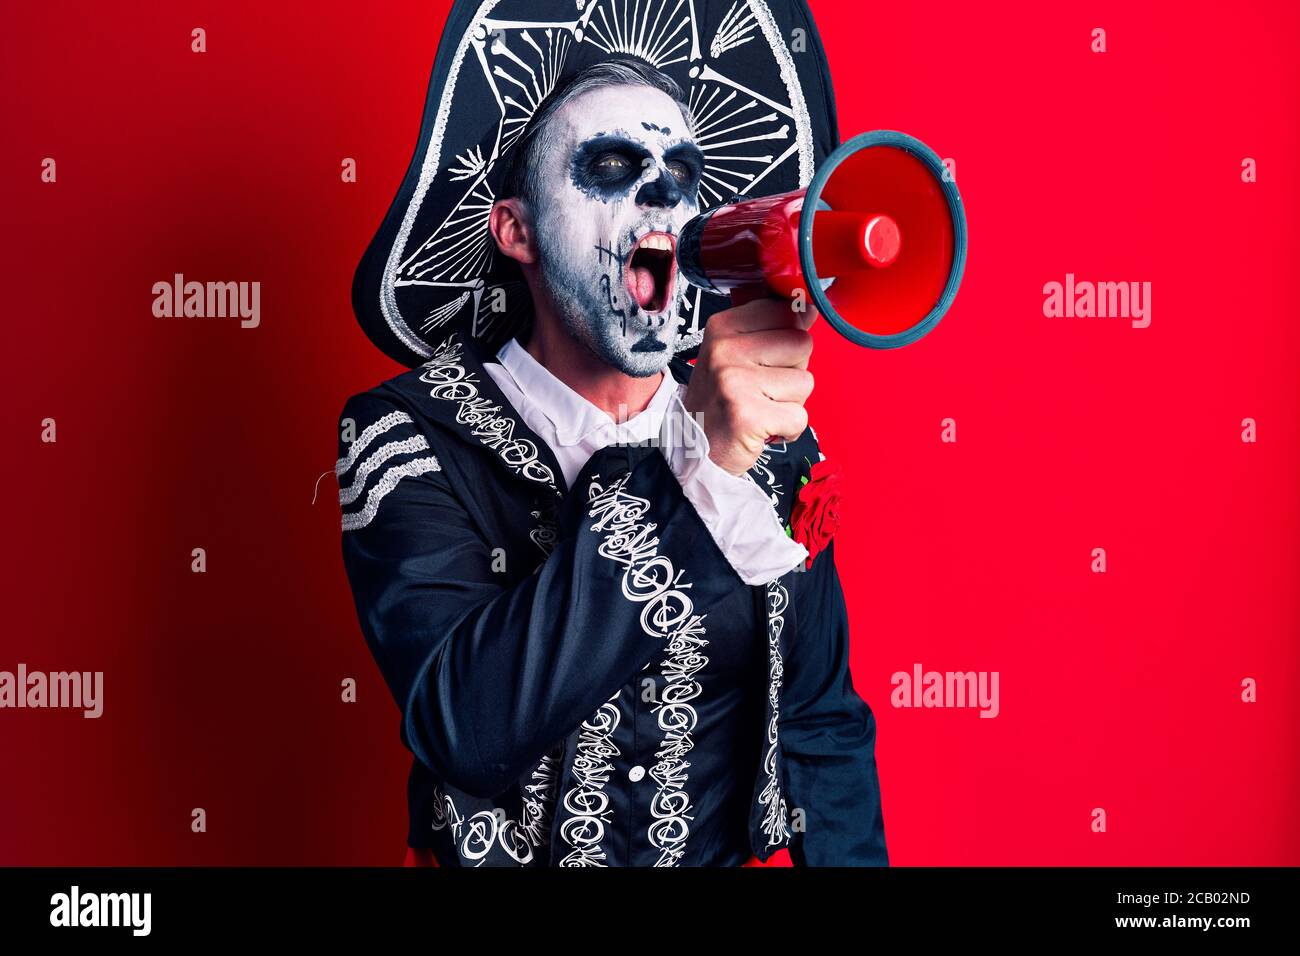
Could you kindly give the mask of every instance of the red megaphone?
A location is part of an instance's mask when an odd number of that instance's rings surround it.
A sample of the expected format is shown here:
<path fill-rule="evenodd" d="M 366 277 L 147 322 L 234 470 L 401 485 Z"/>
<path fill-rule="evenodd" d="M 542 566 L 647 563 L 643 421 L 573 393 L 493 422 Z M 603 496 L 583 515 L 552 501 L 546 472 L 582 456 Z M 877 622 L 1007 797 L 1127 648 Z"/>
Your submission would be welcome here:
<path fill-rule="evenodd" d="M 678 274 L 705 290 L 730 294 L 736 304 L 760 296 L 782 296 L 813 303 L 837 331 L 855 343 L 872 348 L 892 348 L 908 344 L 926 334 L 951 306 L 964 271 L 967 243 L 965 214 L 955 182 L 938 156 L 917 139 L 895 131 L 875 131 L 856 136 L 827 157 L 807 188 L 771 196 L 734 200 L 697 216 L 682 228 L 677 246 Z"/>

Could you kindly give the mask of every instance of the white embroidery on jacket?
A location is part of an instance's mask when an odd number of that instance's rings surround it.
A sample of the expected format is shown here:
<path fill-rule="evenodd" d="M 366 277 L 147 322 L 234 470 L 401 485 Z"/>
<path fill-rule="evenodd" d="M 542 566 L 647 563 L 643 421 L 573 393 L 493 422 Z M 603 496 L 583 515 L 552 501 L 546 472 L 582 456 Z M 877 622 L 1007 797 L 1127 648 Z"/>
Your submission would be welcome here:
<path fill-rule="evenodd" d="M 544 484 L 558 491 L 552 470 L 540 460 L 536 445 L 531 440 L 512 437 L 517 420 L 501 413 L 501 406 L 492 404 L 489 399 L 478 397 L 478 376 L 468 372 L 460 362 L 463 346 L 454 336 L 448 336 L 435 351 L 420 377 L 421 381 L 435 386 L 429 394 L 434 398 L 459 402 L 456 418 L 458 423 L 470 426 L 472 435 L 488 448 L 496 450 L 502 459 L 512 470 L 526 478 Z M 555 512 L 544 509 L 531 514 L 540 521 L 538 527 L 530 531 L 530 539 L 548 557 L 557 542 Z"/>
<path fill-rule="evenodd" d="M 459 857 L 474 866 L 482 866 L 494 846 L 500 846 L 505 853 L 518 864 L 525 865 L 533 860 L 533 848 L 521 831 L 517 822 L 506 818 L 504 809 L 495 807 L 478 811 L 467 819 L 458 811 L 451 796 L 440 790 L 435 790 L 435 800 L 442 798 L 443 811 L 435 816 L 433 829 L 439 830 L 449 826 Z"/>
<path fill-rule="evenodd" d="M 382 500 L 397 486 L 401 479 L 441 470 L 441 466 L 436 457 L 428 456 L 422 458 L 414 459 L 387 469 L 369 492 L 362 510 L 352 513 L 347 513 L 342 516 L 342 528 L 344 532 L 357 530 L 366 526 L 372 521 Z"/>
<path fill-rule="evenodd" d="M 562 866 L 604 866 L 605 853 L 600 844 L 611 815 L 610 799 L 604 788 L 610 777 L 613 767 L 610 758 L 620 753 L 611 736 L 621 720 L 616 693 L 582 724 L 573 764 L 573 773 L 577 782 L 566 794 L 563 801 L 564 808 L 571 814 L 560 826 L 560 837 L 573 849 L 558 862 Z"/>
<path fill-rule="evenodd" d="M 543 483 L 558 491 L 552 470 L 540 460 L 536 444 L 529 439 L 513 437 L 517 422 L 513 417 L 502 413 L 501 406 L 480 395 L 477 376 L 467 371 L 461 362 L 463 344 L 452 335 L 445 339 L 436 349 L 419 377 L 420 381 L 433 386 L 429 393 L 432 398 L 458 403 L 455 419 L 458 423 L 469 427 L 470 433 L 486 447 L 495 451 L 510 469 L 528 479 Z"/>
<path fill-rule="evenodd" d="M 367 480 L 371 474 L 387 461 L 400 455 L 428 449 L 427 439 L 418 435 L 407 439 L 386 443 L 363 461 L 357 469 L 351 486 L 345 489 L 340 488 L 339 499 L 341 505 L 348 505 L 355 501 L 364 489 Z"/>
<path fill-rule="evenodd" d="M 682 622 L 680 627 L 671 628 L 668 640 L 669 656 L 662 662 L 661 672 L 666 682 L 661 701 L 655 708 L 659 726 L 664 732 L 663 745 L 656 753 L 657 762 L 650 773 L 660 786 L 650 808 L 654 820 L 647 833 L 651 844 L 661 851 L 656 866 L 673 866 L 680 862 L 689 832 L 690 796 L 684 789 L 690 764 L 685 758 L 694 747 L 693 731 L 699 716 L 689 702 L 700 696 L 701 686 L 695 676 L 709 661 L 699 650 L 707 644 L 701 616 L 692 616 Z M 683 614 L 690 614 L 688 605 Z"/>
<path fill-rule="evenodd" d="M 658 712 L 659 726 L 666 732 L 653 773 L 659 788 L 652 802 L 653 821 L 647 831 L 648 842 L 661 853 L 655 866 L 676 866 L 683 857 L 693 808 L 686 786 L 690 764 L 686 759 L 695 744 L 692 735 L 699 716 L 690 702 L 699 696 L 700 685 L 695 676 L 708 660 L 699 650 L 706 645 L 703 615 L 695 615 L 693 602 L 685 592 L 692 586 L 665 556 L 658 554 L 659 538 L 651 536 L 658 525 L 641 520 L 651 507 L 648 500 L 623 491 L 631 473 L 622 475 L 603 490 L 594 482 L 588 517 L 594 519 L 591 530 L 606 533 L 596 552 L 624 566 L 622 593 L 628 600 L 645 604 L 639 621 L 645 634 L 663 637 L 668 654 L 660 670 L 667 682 Z"/>
<path fill-rule="evenodd" d="M 533 518 L 538 519 L 538 526 L 530 531 L 529 535 L 534 544 L 548 557 L 558 542 L 557 523 L 554 508 L 541 509 L 530 512 Z"/>
<path fill-rule="evenodd" d="M 773 450 L 769 445 L 760 453 L 754 465 L 749 469 L 756 482 L 760 480 L 765 485 L 773 508 L 779 511 L 781 486 L 777 481 L 775 473 L 769 466 Z"/>
<path fill-rule="evenodd" d="M 531 774 L 532 782 L 526 785 L 520 821 L 510 820 L 505 809 L 496 807 L 479 811 L 466 820 L 457 808 L 453 799 L 439 784 L 434 784 L 431 828 L 436 831 L 449 827 L 459 856 L 475 866 L 483 866 L 494 845 L 499 846 L 515 862 L 523 866 L 533 861 L 534 849 L 543 845 L 549 838 L 551 819 L 558 777 L 557 768 L 563 745 L 543 757 Z"/>
<path fill-rule="evenodd" d="M 780 651 L 779 642 L 784 626 L 784 615 L 789 599 L 788 592 L 779 579 L 767 585 L 768 618 L 769 682 L 768 697 L 771 713 L 767 731 L 768 746 L 763 765 L 768 780 L 759 797 L 760 803 L 765 807 L 762 828 L 767 837 L 767 847 L 783 845 L 790 838 L 786 800 L 781 791 L 778 768 L 779 736 L 779 703 L 783 674 L 783 661 Z"/>
<path fill-rule="evenodd" d="M 563 755 L 563 742 L 551 752 L 544 756 L 531 774 L 531 783 L 526 785 L 522 811 L 521 828 L 529 842 L 535 847 L 541 846 L 549 840 L 558 782 L 559 763 Z"/>
<path fill-rule="evenodd" d="M 414 423 L 411 416 L 405 412 L 395 411 L 386 414 L 364 429 L 350 445 L 346 456 L 337 461 L 335 467 L 336 478 L 341 478 L 343 474 L 378 436 L 400 424 Z"/>

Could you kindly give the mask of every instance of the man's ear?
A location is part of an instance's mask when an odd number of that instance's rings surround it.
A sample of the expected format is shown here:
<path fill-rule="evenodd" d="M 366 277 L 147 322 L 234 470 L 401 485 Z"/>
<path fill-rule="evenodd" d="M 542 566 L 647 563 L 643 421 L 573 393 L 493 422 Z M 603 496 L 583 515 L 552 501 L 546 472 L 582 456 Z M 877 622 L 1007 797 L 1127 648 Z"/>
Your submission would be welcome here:
<path fill-rule="evenodd" d="M 534 264 L 538 256 L 531 218 L 522 201 L 513 197 L 495 201 L 489 215 L 489 228 L 499 250 L 505 255 L 523 264 Z"/>

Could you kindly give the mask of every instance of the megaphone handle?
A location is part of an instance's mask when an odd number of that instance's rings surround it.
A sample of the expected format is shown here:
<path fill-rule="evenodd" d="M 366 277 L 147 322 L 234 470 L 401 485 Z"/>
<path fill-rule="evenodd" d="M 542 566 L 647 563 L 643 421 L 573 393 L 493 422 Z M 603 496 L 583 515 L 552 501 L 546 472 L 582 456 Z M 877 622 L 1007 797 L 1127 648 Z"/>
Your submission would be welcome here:
<path fill-rule="evenodd" d="M 764 298 L 779 298 L 767 285 L 762 283 L 737 286 L 730 291 L 733 307 L 743 305 L 751 301 Z M 778 436 L 769 436 L 765 439 L 765 443 L 771 445 L 783 440 Z"/>

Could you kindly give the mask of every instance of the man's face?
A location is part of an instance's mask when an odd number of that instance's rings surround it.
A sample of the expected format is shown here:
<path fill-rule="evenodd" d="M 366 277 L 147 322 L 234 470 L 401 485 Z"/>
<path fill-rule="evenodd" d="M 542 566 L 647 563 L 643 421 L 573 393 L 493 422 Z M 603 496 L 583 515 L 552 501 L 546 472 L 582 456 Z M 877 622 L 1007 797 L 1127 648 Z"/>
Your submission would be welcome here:
<path fill-rule="evenodd" d="M 673 356 L 684 283 L 678 280 L 675 255 L 680 228 L 696 214 L 698 186 L 703 170 L 703 154 L 690 138 L 681 110 L 666 93 L 641 85 L 616 85 L 588 91 L 566 102 L 549 120 L 545 137 L 551 146 L 541 157 L 540 188 L 533 212 L 542 275 L 567 330 L 605 362 L 632 376 L 649 376 L 663 369 Z"/>

